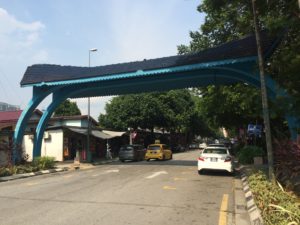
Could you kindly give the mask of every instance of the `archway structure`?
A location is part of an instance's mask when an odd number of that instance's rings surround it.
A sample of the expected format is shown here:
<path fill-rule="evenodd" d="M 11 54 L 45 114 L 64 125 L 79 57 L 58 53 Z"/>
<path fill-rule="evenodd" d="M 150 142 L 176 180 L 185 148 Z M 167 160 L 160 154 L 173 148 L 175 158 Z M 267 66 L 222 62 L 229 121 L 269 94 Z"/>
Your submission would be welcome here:
<path fill-rule="evenodd" d="M 257 67 L 257 51 L 255 37 L 254 35 L 250 35 L 238 40 L 232 41 L 219 46 L 202 51 L 194 54 L 180 55 L 140 61 L 94 67 L 81 67 L 40 64 L 29 66 L 26 71 L 21 82 L 22 87 L 33 87 L 33 95 L 27 107 L 23 112 L 17 124 L 14 136 L 15 143 L 20 144 L 23 138 L 25 127 L 29 118 L 33 111 L 40 103 L 43 99 L 52 93 L 52 100 L 39 122 L 36 131 L 34 143 L 33 156 L 40 156 L 42 137 L 48 121 L 57 106 L 67 98 L 81 98 L 95 96 L 104 96 L 157 91 L 164 91 L 183 88 L 206 86 L 212 84 L 219 84 L 226 85 L 238 82 L 242 82 L 250 84 L 260 88 L 260 82 L 259 73 Z M 266 76 L 266 84 L 269 98 L 274 98 L 279 95 L 285 95 L 285 92 L 268 76 Z M 262 46 L 264 57 L 270 56 L 276 44 L 273 38 L 269 37 L 266 33 L 262 33 Z M 295 121 L 292 117 L 288 117 L 289 124 L 292 134 L 295 135 L 293 128 L 295 125 Z"/>

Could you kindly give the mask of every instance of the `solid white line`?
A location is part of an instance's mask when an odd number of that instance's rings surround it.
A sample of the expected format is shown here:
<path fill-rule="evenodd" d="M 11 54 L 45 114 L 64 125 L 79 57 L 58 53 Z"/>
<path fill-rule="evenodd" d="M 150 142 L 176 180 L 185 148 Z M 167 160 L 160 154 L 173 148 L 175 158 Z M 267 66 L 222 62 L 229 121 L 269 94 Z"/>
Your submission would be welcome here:
<path fill-rule="evenodd" d="M 104 172 L 109 173 L 116 173 L 120 171 L 117 169 L 115 170 L 107 170 Z"/>
<path fill-rule="evenodd" d="M 156 172 L 151 175 L 145 178 L 150 179 L 151 179 L 162 174 L 169 174 L 165 171 L 158 171 L 160 172 Z"/>

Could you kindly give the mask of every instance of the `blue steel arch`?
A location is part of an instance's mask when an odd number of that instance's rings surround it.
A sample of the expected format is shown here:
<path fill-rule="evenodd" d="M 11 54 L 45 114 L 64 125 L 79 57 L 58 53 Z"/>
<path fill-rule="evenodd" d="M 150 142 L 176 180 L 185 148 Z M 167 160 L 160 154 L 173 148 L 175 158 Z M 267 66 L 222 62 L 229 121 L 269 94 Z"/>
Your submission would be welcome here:
<path fill-rule="evenodd" d="M 30 116 L 39 103 L 49 94 L 53 94 L 52 101 L 40 120 L 37 127 L 34 143 L 34 156 L 40 155 L 42 137 L 48 120 L 55 109 L 61 102 L 67 98 L 81 98 L 95 96 L 119 95 L 124 94 L 166 90 L 190 87 L 205 86 L 211 84 L 222 84 L 226 85 L 238 82 L 245 82 L 260 88 L 260 81 L 257 69 L 257 52 L 255 35 L 249 35 L 239 40 L 235 40 L 213 48 L 189 55 L 175 56 L 125 63 L 95 67 L 80 67 L 49 65 L 35 65 L 28 67 L 21 82 L 21 86 L 26 87 L 33 87 L 33 96 L 27 107 L 23 112 L 17 124 L 14 136 L 15 144 L 21 144 L 24 133 L 25 127 Z M 286 92 L 277 85 L 270 77 L 266 76 L 266 84 L 269 97 L 274 99 L 278 96 L 287 96 Z M 271 37 L 266 32 L 262 32 L 261 37 L 263 51 L 265 56 L 270 55 L 276 46 L 273 44 L 279 41 Z M 287 118 L 292 136 L 294 139 L 296 134 L 292 128 L 300 126 L 296 118 L 288 117 Z"/>
<path fill-rule="evenodd" d="M 149 85 L 149 79 L 133 82 L 116 81 L 110 82 L 103 86 L 99 86 L 97 82 L 90 84 L 77 84 L 69 87 L 65 86 L 53 91 L 53 101 L 47 108 L 40 120 L 37 127 L 34 144 L 33 156 L 40 156 L 41 152 L 41 145 L 44 131 L 47 123 L 57 106 L 67 98 L 75 98 L 79 96 L 86 96 L 84 97 L 95 95 L 99 96 L 108 95 L 135 93 L 140 92 L 144 92 L 145 85 Z M 245 82 L 258 88 L 260 88 L 260 78 L 258 73 L 251 73 L 231 67 L 225 66 L 227 67 L 215 67 L 207 69 L 205 67 L 205 73 L 200 70 L 185 73 L 185 76 L 182 76 L 182 73 L 178 74 L 173 74 L 173 76 L 166 79 L 159 79 L 151 80 L 151 84 L 155 88 L 146 90 L 149 91 L 154 91 L 159 89 L 154 86 L 158 85 L 165 90 L 176 89 L 188 87 L 197 87 L 205 85 L 209 85 L 204 81 L 209 80 L 209 84 L 215 84 L 215 81 L 224 78 L 229 82 L 227 83 Z M 284 93 L 269 76 L 266 76 L 266 81 L 268 93 L 270 98 L 275 98 L 278 93 Z M 174 82 L 175 85 L 170 85 L 170 82 Z M 161 85 L 168 83 L 170 86 Z M 223 84 L 225 82 L 221 80 Z M 188 82 L 181 82 L 186 81 Z"/>

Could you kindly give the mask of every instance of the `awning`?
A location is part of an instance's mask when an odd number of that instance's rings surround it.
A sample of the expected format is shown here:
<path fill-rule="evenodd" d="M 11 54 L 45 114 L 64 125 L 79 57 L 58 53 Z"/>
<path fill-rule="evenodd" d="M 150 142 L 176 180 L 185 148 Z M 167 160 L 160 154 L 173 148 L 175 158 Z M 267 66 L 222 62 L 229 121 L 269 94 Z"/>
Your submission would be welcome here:
<path fill-rule="evenodd" d="M 126 133 L 127 132 L 120 132 L 105 130 L 101 131 L 104 132 L 106 134 L 107 134 L 113 138 L 116 137 L 120 137 Z"/>
<path fill-rule="evenodd" d="M 87 129 L 73 128 L 68 127 L 66 128 L 72 131 L 80 134 L 87 135 Z"/>
<path fill-rule="evenodd" d="M 97 138 L 104 139 L 111 139 L 115 137 L 119 137 L 123 135 L 126 132 L 115 132 L 111 131 L 105 132 L 98 130 L 91 130 L 91 135 Z M 86 129 L 70 127 L 68 127 L 66 128 L 72 131 L 83 135 L 87 135 L 87 127 Z"/>
<path fill-rule="evenodd" d="M 95 137 L 102 139 L 110 139 L 114 137 L 112 136 L 111 136 L 101 131 L 97 130 L 92 130 L 91 132 L 91 136 L 92 135 Z"/>

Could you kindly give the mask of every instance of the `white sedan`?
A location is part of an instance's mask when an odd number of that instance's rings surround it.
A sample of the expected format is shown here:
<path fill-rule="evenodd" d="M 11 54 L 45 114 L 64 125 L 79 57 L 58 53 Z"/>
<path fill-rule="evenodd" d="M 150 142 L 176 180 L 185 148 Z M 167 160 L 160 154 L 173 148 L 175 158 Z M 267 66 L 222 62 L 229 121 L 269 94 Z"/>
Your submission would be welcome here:
<path fill-rule="evenodd" d="M 223 147 L 208 147 L 203 150 L 198 159 L 198 172 L 200 175 L 203 170 L 221 170 L 226 171 L 230 173 L 234 173 L 233 163 L 233 159 L 231 155 L 230 154 L 228 149 Z"/>

